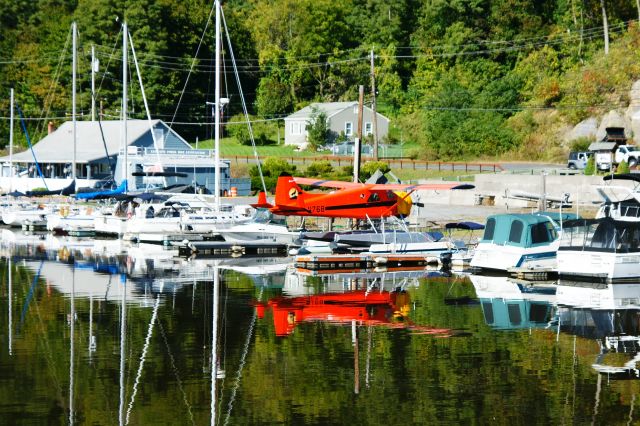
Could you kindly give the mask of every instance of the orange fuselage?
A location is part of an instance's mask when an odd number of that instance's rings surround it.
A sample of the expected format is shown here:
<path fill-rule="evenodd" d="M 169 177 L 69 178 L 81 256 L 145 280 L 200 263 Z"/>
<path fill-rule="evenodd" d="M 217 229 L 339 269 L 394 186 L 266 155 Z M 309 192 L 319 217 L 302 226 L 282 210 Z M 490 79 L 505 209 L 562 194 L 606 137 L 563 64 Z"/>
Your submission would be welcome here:
<path fill-rule="evenodd" d="M 280 177 L 276 190 L 275 205 L 270 208 L 273 213 L 281 215 L 313 216 L 362 219 L 395 216 L 408 216 L 411 209 L 411 199 L 406 193 L 389 190 L 372 189 L 373 185 L 363 184 L 353 188 L 338 189 L 327 193 L 314 193 L 303 191 L 290 177 Z"/>

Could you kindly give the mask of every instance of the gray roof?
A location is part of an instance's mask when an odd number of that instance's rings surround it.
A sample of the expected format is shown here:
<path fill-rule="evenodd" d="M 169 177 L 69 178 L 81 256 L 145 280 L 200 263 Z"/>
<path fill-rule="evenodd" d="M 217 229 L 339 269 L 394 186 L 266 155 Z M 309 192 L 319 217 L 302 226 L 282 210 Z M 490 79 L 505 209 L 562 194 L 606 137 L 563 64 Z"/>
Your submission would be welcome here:
<path fill-rule="evenodd" d="M 356 102 L 330 102 L 326 103 L 313 103 L 292 114 L 284 119 L 307 119 L 311 117 L 313 107 L 314 108 L 318 108 L 318 110 L 325 113 L 328 118 L 335 114 L 340 112 L 347 108 L 352 107 L 358 103 Z"/>
<path fill-rule="evenodd" d="M 616 142 L 594 142 L 587 148 L 591 151 L 613 151 L 616 146 Z"/>
<path fill-rule="evenodd" d="M 98 121 L 77 121 L 76 163 L 86 163 L 106 157 L 104 144 L 106 143 L 108 155 L 117 155 L 121 149 L 122 131 L 122 120 L 100 121 L 104 137 L 104 143 Z M 59 128 L 32 146 L 38 162 L 47 163 L 70 163 L 73 158 L 73 121 L 66 121 Z M 127 120 L 127 133 L 128 145 L 132 145 L 150 130 L 149 120 Z M 28 149 L 27 150 L 13 155 L 13 162 L 34 163 L 32 152 Z M 160 120 L 152 120 L 150 124 L 156 127 L 167 127 L 165 123 Z M 0 161 L 9 161 L 9 156 L 0 157 Z"/>

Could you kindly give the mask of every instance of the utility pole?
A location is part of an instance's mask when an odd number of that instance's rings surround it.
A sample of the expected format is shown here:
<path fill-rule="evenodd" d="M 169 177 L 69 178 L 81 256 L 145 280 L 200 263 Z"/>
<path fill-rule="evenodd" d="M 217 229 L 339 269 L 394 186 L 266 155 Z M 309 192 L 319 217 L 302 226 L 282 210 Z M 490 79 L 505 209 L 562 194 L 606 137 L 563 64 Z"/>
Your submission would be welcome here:
<path fill-rule="evenodd" d="M 354 172 L 353 180 L 356 184 L 359 182 L 361 155 L 362 127 L 363 117 L 364 95 L 364 86 L 360 84 L 359 89 L 358 119 L 357 136 L 355 139 L 354 148 Z"/>
<path fill-rule="evenodd" d="M 372 101 L 373 123 L 373 139 L 374 143 L 373 150 L 373 157 L 374 161 L 378 161 L 378 134 L 377 123 L 376 100 L 375 78 L 374 65 L 374 51 L 372 47 L 370 54 L 371 80 Z"/>
<path fill-rule="evenodd" d="M 604 0 L 600 0 L 602 12 L 603 20 L 604 45 L 605 56 L 606 55 L 608 55 L 609 51 L 609 40 L 608 25 L 608 21 Z"/>
<path fill-rule="evenodd" d="M 92 43 L 91 50 L 91 120 L 95 122 L 96 116 L 96 109 L 95 88 L 95 72 L 97 72 L 97 63 L 95 57 L 95 48 Z"/>

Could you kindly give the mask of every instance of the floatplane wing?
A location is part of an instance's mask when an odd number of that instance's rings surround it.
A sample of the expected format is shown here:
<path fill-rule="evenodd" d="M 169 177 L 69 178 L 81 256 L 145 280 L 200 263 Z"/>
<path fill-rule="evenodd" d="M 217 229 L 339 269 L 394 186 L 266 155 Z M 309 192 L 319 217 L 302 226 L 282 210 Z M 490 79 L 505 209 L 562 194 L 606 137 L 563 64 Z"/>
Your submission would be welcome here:
<path fill-rule="evenodd" d="M 420 184 L 368 184 L 340 181 L 298 177 L 290 177 L 299 185 L 305 185 L 315 187 L 320 187 L 342 189 L 361 188 L 365 187 L 371 190 L 378 191 L 382 191 L 389 190 L 393 191 L 412 192 L 418 190 L 446 190 L 473 189 L 474 185 L 456 183 L 456 182 Z"/>
<path fill-rule="evenodd" d="M 409 195 L 416 190 L 434 190 L 471 189 L 473 185 L 453 183 L 443 183 L 412 185 L 400 184 L 367 184 L 287 176 L 280 176 L 277 183 L 274 205 L 268 203 L 264 193 L 259 194 L 258 204 L 251 204 L 257 208 L 267 208 L 275 214 L 286 215 L 311 216 L 363 219 L 394 216 L 405 217 L 409 215 L 413 203 Z M 313 193 L 304 191 L 299 185 L 314 187 L 331 188 L 335 191 L 320 193 Z"/>

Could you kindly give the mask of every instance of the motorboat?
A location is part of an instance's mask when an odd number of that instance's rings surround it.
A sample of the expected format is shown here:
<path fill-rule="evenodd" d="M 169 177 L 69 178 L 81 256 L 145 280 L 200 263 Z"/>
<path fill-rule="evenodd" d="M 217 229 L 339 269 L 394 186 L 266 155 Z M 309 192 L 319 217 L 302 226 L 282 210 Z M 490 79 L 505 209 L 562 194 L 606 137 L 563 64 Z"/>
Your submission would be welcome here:
<path fill-rule="evenodd" d="M 300 238 L 301 231 L 295 231 L 289 230 L 285 218 L 281 216 L 276 216 L 266 209 L 258 209 L 252 219 L 239 221 L 225 229 L 221 229 L 217 232 L 228 242 L 238 242 L 257 241 L 291 245 Z"/>
<path fill-rule="evenodd" d="M 558 252 L 558 274 L 561 279 L 583 280 L 599 282 L 636 282 L 640 277 L 640 192 L 638 188 L 640 177 L 629 174 L 606 176 L 605 181 L 619 180 L 636 183 L 634 188 L 617 185 L 608 185 L 597 188 L 604 200 L 597 213 L 595 219 L 579 219 L 565 223 L 563 235 L 560 241 Z"/>
<path fill-rule="evenodd" d="M 54 206 L 45 204 L 30 204 L 26 205 L 17 206 L 14 208 L 8 208 L 2 211 L 2 222 L 8 226 L 17 227 L 21 227 L 26 223 L 32 223 L 45 220 L 47 215 L 53 213 L 55 210 Z"/>
<path fill-rule="evenodd" d="M 542 269 L 555 270 L 557 266 L 556 257 L 559 245 L 559 239 L 562 221 L 577 218 L 575 214 L 565 213 L 561 215 L 556 213 L 541 212 L 528 214 L 503 214 L 491 215 L 487 219 L 483 236 L 476 246 L 475 251 L 470 263 L 472 267 L 488 270 L 507 271 L 512 268 Z"/>

